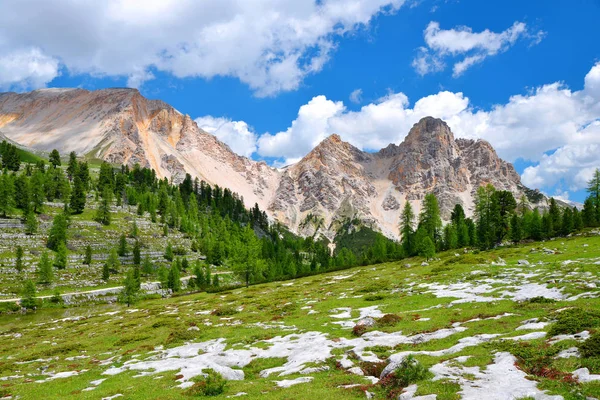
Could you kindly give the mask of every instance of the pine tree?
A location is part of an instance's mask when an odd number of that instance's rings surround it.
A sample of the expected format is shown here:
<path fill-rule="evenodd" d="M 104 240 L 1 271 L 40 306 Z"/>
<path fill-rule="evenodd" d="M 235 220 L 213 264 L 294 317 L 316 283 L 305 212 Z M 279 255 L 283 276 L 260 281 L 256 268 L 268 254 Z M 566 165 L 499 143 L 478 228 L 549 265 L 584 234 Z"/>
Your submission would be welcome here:
<path fill-rule="evenodd" d="M 73 181 L 73 190 L 71 194 L 69 206 L 73 214 L 80 214 L 84 211 L 86 200 L 86 195 L 83 183 L 78 175 L 76 175 Z"/>
<path fill-rule="evenodd" d="M 92 261 L 92 249 L 91 245 L 88 244 L 85 249 L 85 253 L 83 263 L 87 265 L 91 265 Z"/>
<path fill-rule="evenodd" d="M 36 171 L 32 176 L 30 182 L 30 200 L 33 207 L 33 210 L 35 213 L 42 212 L 43 208 L 43 203 L 45 199 L 44 184 L 44 174 L 40 171 Z"/>
<path fill-rule="evenodd" d="M 458 235 L 457 233 L 455 224 L 451 223 L 447 224 L 444 228 L 444 241 L 445 249 L 447 250 L 452 249 L 456 249 L 458 246 Z"/>
<path fill-rule="evenodd" d="M 582 218 L 584 226 L 589 227 L 593 227 L 597 226 L 598 222 L 596 218 L 594 202 L 591 196 L 586 198 L 583 209 L 582 214 Z"/>
<path fill-rule="evenodd" d="M 183 257 L 181 261 L 181 271 L 187 271 L 189 268 L 189 262 L 186 257 Z"/>
<path fill-rule="evenodd" d="M 53 271 L 47 251 L 44 251 L 41 256 L 39 261 L 36 273 L 38 278 L 38 282 L 44 284 L 48 284 L 52 282 L 53 278 Z"/>
<path fill-rule="evenodd" d="M 159 268 L 158 273 L 158 278 L 161 284 L 161 288 L 164 289 L 168 289 L 169 279 L 169 271 L 164 265 Z"/>
<path fill-rule="evenodd" d="M 22 297 L 20 303 L 23 308 L 32 310 L 37 308 L 36 287 L 34 283 L 30 280 L 26 280 L 23 285 L 22 293 Z"/>
<path fill-rule="evenodd" d="M 140 266 L 141 262 L 141 250 L 140 246 L 139 241 L 136 240 L 133 249 L 133 264 L 137 266 Z"/>
<path fill-rule="evenodd" d="M 215 274 L 213 281 L 213 286 L 216 288 L 218 288 L 220 284 L 219 279 L 219 275 L 217 274 Z"/>
<path fill-rule="evenodd" d="M 173 249 L 171 243 L 169 242 L 166 247 L 164 255 L 164 258 L 169 261 L 173 261 L 174 255 Z"/>
<path fill-rule="evenodd" d="M 134 220 L 132 225 L 130 237 L 135 238 L 137 238 L 139 234 L 139 230 L 137 224 L 138 223 Z"/>
<path fill-rule="evenodd" d="M 252 228 L 248 224 L 242 232 L 240 239 L 241 243 L 237 246 L 233 266 L 233 271 L 240 277 L 247 287 L 252 283 L 259 273 L 257 264 L 260 248 L 260 244 L 257 239 Z"/>
<path fill-rule="evenodd" d="M 57 167 L 61 165 L 60 155 L 57 149 L 53 149 L 50 154 L 49 157 L 49 161 L 52 166 L 56 168 Z"/>
<path fill-rule="evenodd" d="M 108 262 L 106 262 L 103 264 L 102 275 L 102 279 L 106 282 L 108 282 L 110 278 L 110 268 Z"/>
<path fill-rule="evenodd" d="M 422 206 L 422 209 L 419 218 L 419 228 L 423 228 L 434 244 L 439 243 L 441 235 L 442 223 L 437 197 L 432 193 L 430 193 L 425 195 Z"/>
<path fill-rule="evenodd" d="M 418 255 L 424 257 L 428 260 L 434 257 L 436 248 L 434 243 L 428 233 L 424 230 L 418 229 L 416 235 L 416 243 Z"/>
<path fill-rule="evenodd" d="M 545 233 L 547 233 L 548 238 L 557 236 L 562 230 L 561 227 L 561 212 L 554 198 L 550 198 L 550 204 L 548 212 L 548 216 L 551 222 L 547 223 L 549 231 Z"/>
<path fill-rule="evenodd" d="M 148 276 L 152 274 L 153 272 L 153 266 L 149 256 L 147 254 L 144 258 L 142 265 L 142 267 L 144 275 Z"/>
<path fill-rule="evenodd" d="M 174 261 L 171 266 L 169 270 L 168 281 L 168 288 L 172 290 L 173 292 L 177 292 L 181 290 L 180 272 L 179 268 L 176 262 Z"/>
<path fill-rule="evenodd" d="M 28 235 L 32 235 L 38 232 L 38 223 L 37 218 L 35 214 L 31 208 L 29 208 L 26 213 L 25 220 L 25 233 Z"/>
<path fill-rule="evenodd" d="M 69 160 L 67 170 L 68 177 L 72 180 L 77 173 L 78 171 L 78 165 L 76 153 L 74 151 L 69 154 Z"/>
<path fill-rule="evenodd" d="M 64 213 L 59 213 L 54 217 L 52 225 L 50 229 L 47 241 L 47 247 L 52 250 L 57 251 L 60 245 L 61 244 L 66 245 L 67 225 L 67 219 Z"/>
<path fill-rule="evenodd" d="M 15 267 L 18 272 L 22 271 L 24 267 L 23 262 L 23 258 L 24 252 L 22 246 L 17 246 L 16 251 L 16 256 Z"/>
<path fill-rule="evenodd" d="M 205 267 L 205 272 L 206 284 L 210 286 L 212 284 L 212 280 L 210 267 L 211 266 L 207 265 Z"/>
<path fill-rule="evenodd" d="M 66 268 L 67 264 L 67 249 L 65 244 L 64 243 L 60 243 L 57 248 L 53 263 L 55 268 L 62 270 Z"/>
<path fill-rule="evenodd" d="M 567 236 L 573 232 L 574 230 L 573 212 L 572 211 L 569 207 L 566 207 L 563 211 L 562 219 L 561 224 L 561 235 L 563 236 Z"/>
<path fill-rule="evenodd" d="M 542 239 L 548 239 L 554 237 L 552 236 L 554 231 L 553 226 L 552 219 L 549 213 L 544 213 L 541 219 L 541 235 Z"/>
<path fill-rule="evenodd" d="M 127 304 L 128 307 L 136 302 L 139 298 L 139 294 L 140 290 L 138 282 L 134 275 L 134 270 L 130 270 L 126 275 L 126 277 L 123 282 L 123 288 L 118 297 L 118 301 L 122 303 Z"/>
<path fill-rule="evenodd" d="M 575 207 L 573 209 L 573 220 L 574 230 L 577 231 L 581 231 L 584 227 L 584 225 L 582 217 L 582 213 Z"/>
<path fill-rule="evenodd" d="M 15 188 L 12 177 L 6 173 L 3 173 L 0 177 L 0 215 L 1 213 L 3 218 L 12 213 L 14 208 L 16 204 L 15 193 Z"/>
<path fill-rule="evenodd" d="M 117 252 L 120 257 L 123 257 L 127 255 L 129 250 L 128 251 L 128 247 L 126 237 L 124 233 L 122 233 L 119 239 L 118 248 Z"/>
<path fill-rule="evenodd" d="M 412 209 L 411 203 L 407 200 L 405 204 L 401 215 L 400 222 L 401 239 L 404 252 L 408 257 L 414 254 L 414 223 L 415 215 Z"/>
<path fill-rule="evenodd" d="M 199 262 L 196 262 L 195 266 L 194 267 L 194 274 L 196 278 L 196 286 L 200 289 L 204 289 L 206 286 L 206 281 L 204 272 Z"/>
<path fill-rule="evenodd" d="M 589 198 L 591 198 L 594 210 L 594 218 L 596 224 L 600 224 L 600 169 L 597 168 L 594 172 L 592 177 L 588 183 L 588 187 L 587 190 L 589 194 Z"/>
<path fill-rule="evenodd" d="M 102 198 L 96 213 L 95 220 L 100 223 L 104 225 L 110 225 L 111 219 L 111 213 L 110 206 L 112 202 L 112 193 L 109 187 L 104 187 L 102 194 Z"/>
<path fill-rule="evenodd" d="M 516 213 L 512 215 L 510 226 L 510 238 L 512 242 L 516 244 L 520 242 L 522 239 L 522 225 L 521 220 L 517 214 Z"/>
<path fill-rule="evenodd" d="M 464 210 L 461 204 L 456 204 L 451 214 L 451 221 L 455 226 L 459 226 L 465 219 L 466 218 Z"/>
<path fill-rule="evenodd" d="M 530 238 L 536 241 L 538 241 L 542 239 L 542 222 L 538 208 L 535 208 L 532 214 L 531 221 L 530 230 L 529 234 Z"/>
<path fill-rule="evenodd" d="M 114 247 L 110 252 L 106 262 L 111 273 L 114 271 L 114 272 L 118 272 L 118 270 L 121 264 L 119 258 L 117 251 Z"/>

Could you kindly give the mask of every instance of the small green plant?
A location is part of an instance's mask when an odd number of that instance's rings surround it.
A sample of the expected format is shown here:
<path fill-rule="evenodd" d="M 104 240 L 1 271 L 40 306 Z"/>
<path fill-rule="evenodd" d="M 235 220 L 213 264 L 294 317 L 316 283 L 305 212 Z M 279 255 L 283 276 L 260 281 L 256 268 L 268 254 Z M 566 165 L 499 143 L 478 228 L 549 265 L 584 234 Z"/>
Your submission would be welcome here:
<path fill-rule="evenodd" d="M 385 314 L 385 315 L 377 320 L 377 325 L 380 326 L 393 326 L 395 325 L 403 319 L 399 316 L 394 314 Z"/>
<path fill-rule="evenodd" d="M 365 296 L 364 300 L 367 301 L 371 302 L 373 301 L 377 301 L 381 300 L 385 298 L 385 296 L 380 294 L 373 294 L 371 295 Z"/>
<path fill-rule="evenodd" d="M 234 307 L 230 305 L 225 305 L 220 307 L 219 307 L 212 311 L 210 315 L 219 316 L 230 316 L 235 314 L 238 312 L 235 307 Z"/>
<path fill-rule="evenodd" d="M 198 379 L 190 389 L 188 389 L 188 394 L 194 396 L 217 396 L 223 393 L 228 382 L 219 374 L 213 370 L 210 369 L 206 371 L 207 376 L 196 378 Z"/>
<path fill-rule="evenodd" d="M 428 377 L 429 373 L 428 369 L 421 364 L 411 354 L 403 359 L 399 366 L 391 373 L 383 378 L 380 383 L 385 389 L 388 395 L 388 398 L 396 398 L 401 393 L 402 389 L 412 384 L 422 380 Z"/>
<path fill-rule="evenodd" d="M 548 333 L 552 336 L 563 334 L 574 334 L 584 330 L 600 326 L 600 311 L 595 311 L 587 310 L 579 308 L 571 308 L 558 313 L 557 320 L 550 328 Z"/>
<path fill-rule="evenodd" d="M 579 350 L 582 356 L 586 358 L 600 357 L 600 332 L 596 332 L 584 342 L 579 345 Z"/>

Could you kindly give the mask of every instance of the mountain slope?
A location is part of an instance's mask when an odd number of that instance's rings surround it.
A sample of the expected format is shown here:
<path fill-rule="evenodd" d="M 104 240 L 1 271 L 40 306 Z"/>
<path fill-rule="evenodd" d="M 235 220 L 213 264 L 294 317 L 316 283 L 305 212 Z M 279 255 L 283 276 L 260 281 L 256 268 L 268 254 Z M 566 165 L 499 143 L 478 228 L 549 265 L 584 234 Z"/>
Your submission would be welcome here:
<path fill-rule="evenodd" d="M 376 153 L 367 153 L 345 142 L 337 135 L 330 136 L 297 163 L 280 170 L 235 154 L 214 136 L 200 129 L 193 120 L 162 101 L 145 99 L 137 90 L 117 88 L 92 91 L 77 89 L 45 89 L 22 94 L 0 93 L 0 130 L 11 140 L 38 151 L 49 151 L 55 147 L 63 154 L 70 151 L 119 164 L 139 164 L 156 170 L 159 176 L 181 181 L 186 172 L 207 182 L 229 188 L 243 196 L 247 207 L 257 203 L 273 217 L 303 235 L 323 234 L 331 238 L 346 219 L 355 218 L 391 237 L 397 237 L 399 215 L 405 202 L 410 201 L 417 212 L 425 193 L 432 192 L 438 196 L 443 217 L 447 218 L 456 203 L 462 204 L 469 215 L 474 211 L 473 197 L 478 187 L 489 183 L 502 190 L 510 190 L 517 198 L 526 193 L 541 206 L 546 206 L 546 198 L 524 187 L 512 165 L 500 159 L 489 142 L 455 139 L 447 123 L 429 116 L 415 124 L 402 143 L 390 145 Z"/>
<path fill-rule="evenodd" d="M 100 159 L 119 164 L 139 165 L 155 169 L 160 177 L 172 178 L 176 182 L 182 180 L 186 172 L 210 183 L 232 188 L 245 198 L 247 204 L 252 205 L 257 201 L 264 209 L 271 194 L 268 189 L 275 186 L 272 181 L 278 179 L 278 173 L 263 162 L 255 162 L 235 154 L 228 147 L 213 136 L 199 129 L 194 121 L 160 100 L 147 100 L 136 89 L 108 89 L 93 91 L 78 89 L 43 89 L 24 94 L 10 93 L 0 94 L 0 128 L 7 137 L 23 145 L 37 150 L 48 151 L 57 148 L 62 154 L 74 151 L 78 154 Z"/>

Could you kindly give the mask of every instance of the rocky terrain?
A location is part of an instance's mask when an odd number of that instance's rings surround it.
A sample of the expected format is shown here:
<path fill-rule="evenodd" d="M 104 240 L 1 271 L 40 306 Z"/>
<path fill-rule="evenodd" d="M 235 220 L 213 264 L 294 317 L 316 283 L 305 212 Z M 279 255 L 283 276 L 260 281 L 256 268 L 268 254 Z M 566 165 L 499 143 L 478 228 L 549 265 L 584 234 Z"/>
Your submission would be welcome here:
<path fill-rule="evenodd" d="M 392 237 L 397 237 L 399 215 L 405 202 L 410 201 L 417 212 L 425 194 L 431 192 L 438 196 L 443 217 L 447 219 L 453 206 L 459 202 L 470 215 L 473 211 L 473 197 L 478 187 L 490 183 L 500 190 L 510 190 L 517 198 L 527 192 L 534 206 L 545 206 L 546 198 L 524 187 L 512 165 L 500 159 L 489 142 L 455 139 L 447 123 L 429 116 L 415 124 L 402 143 L 390 145 L 376 153 L 364 152 L 345 142 L 337 135 L 330 136 L 297 163 L 280 170 L 235 154 L 214 136 L 201 130 L 189 116 L 182 114 L 162 101 L 145 99 L 136 89 L 109 89 L 94 91 L 78 89 L 45 89 L 22 94 L 0 93 L 0 131 L 11 140 L 38 151 L 48 151 L 56 147 L 63 154 L 72 151 L 87 157 L 132 165 L 136 163 L 155 169 L 159 176 L 181 181 L 186 172 L 207 182 L 229 188 L 243 197 L 248 207 L 256 203 L 273 217 L 304 236 L 318 232 L 331 238 L 344 219 L 356 218 Z"/>

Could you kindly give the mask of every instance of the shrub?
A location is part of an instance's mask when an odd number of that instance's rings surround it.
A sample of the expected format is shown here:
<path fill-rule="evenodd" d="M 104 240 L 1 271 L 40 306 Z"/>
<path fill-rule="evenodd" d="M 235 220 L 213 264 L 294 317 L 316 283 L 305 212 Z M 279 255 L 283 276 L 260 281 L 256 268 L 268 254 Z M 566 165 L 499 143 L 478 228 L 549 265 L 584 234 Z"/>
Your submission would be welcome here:
<path fill-rule="evenodd" d="M 596 311 L 587 310 L 579 308 L 574 308 L 572 309 L 565 310 L 558 314 L 557 320 L 550 328 L 548 333 L 552 336 L 563 334 L 574 334 L 584 330 L 600 326 L 600 312 Z"/>
<path fill-rule="evenodd" d="M 377 320 L 377 325 L 380 326 L 393 326 L 395 325 L 403 319 L 399 316 L 394 314 L 385 314 L 385 315 Z"/>
<path fill-rule="evenodd" d="M 386 362 L 362 362 L 361 364 L 360 362 L 360 367 L 365 375 L 368 376 L 373 376 L 379 378 L 380 376 L 387 364 Z"/>
<path fill-rule="evenodd" d="M 204 377 L 200 377 L 188 391 L 188 395 L 199 396 L 217 396 L 223 393 L 225 389 L 227 382 L 223 377 L 210 368 L 207 372 L 207 376 Z"/>
<path fill-rule="evenodd" d="M 363 335 L 367 331 L 367 327 L 366 326 L 361 324 L 362 325 L 355 325 L 352 330 L 352 334 L 355 336 L 359 337 Z"/>
<path fill-rule="evenodd" d="M 584 342 L 579 345 L 579 350 L 582 356 L 586 358 L 600 357 L 600 332 L 595 333 Z"/>
<path fill-rule="evenodd" d="M 234 307 L 230 305 L 225 305 L 220 307 L 219 307 L 212 311 L 210 315 L 217 316 L 230 316 L 235 314 L 238 312 L 235 307 Z"/>
<path fill-rule="evenodd" d="M 525 301 L 526 303 L 537 304 L 544 304 L 555 303 L 555 300 L 541 296 L 537 296 L 529 299 Z"/>
<path fill-rule="evenodd" d="M 403 359 L 399 366 L 395 370 L 380 381 L 381 385 L 385 388 L 389 398 L 396 398 L 404 388 L 428 377 L 429 373 L 428 369 L 421 364 L 411 355 L 409 355 Z"/>
<path fill-rule="evenodd" d="M 383 298 L 384 300 L 385 296 L 380 294 L 372 294 L 374 295 L 369 295 L 364 298 L 365 301 L 369 301 L 369 302 L 382 300 Z"/>

